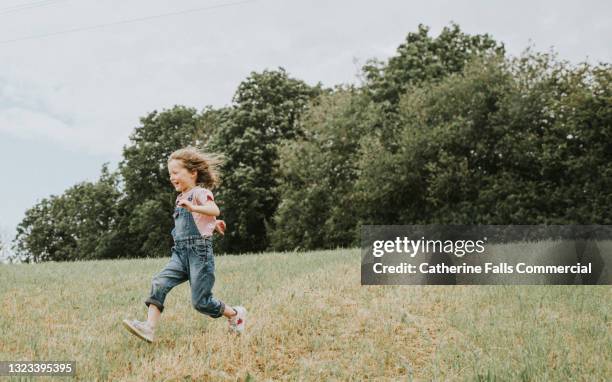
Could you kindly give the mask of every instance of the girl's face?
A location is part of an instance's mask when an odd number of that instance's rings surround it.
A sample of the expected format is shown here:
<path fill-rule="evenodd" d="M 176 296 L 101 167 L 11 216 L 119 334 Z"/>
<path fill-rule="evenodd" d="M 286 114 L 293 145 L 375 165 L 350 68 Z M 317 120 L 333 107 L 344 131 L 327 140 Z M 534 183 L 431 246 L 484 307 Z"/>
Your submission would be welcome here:
<path fill-rule="evenodd" d="M 172 159 L 168 164 L 168 169 L 170 177 L 171 182 L 175 188 L 176 191 L 182 192 L 189 189 L 193 188 L 196 184 L 197 175 L 197 171 L 195 170 L 191 173 L 184 167 L 181 161 L 176 159 Z"/>

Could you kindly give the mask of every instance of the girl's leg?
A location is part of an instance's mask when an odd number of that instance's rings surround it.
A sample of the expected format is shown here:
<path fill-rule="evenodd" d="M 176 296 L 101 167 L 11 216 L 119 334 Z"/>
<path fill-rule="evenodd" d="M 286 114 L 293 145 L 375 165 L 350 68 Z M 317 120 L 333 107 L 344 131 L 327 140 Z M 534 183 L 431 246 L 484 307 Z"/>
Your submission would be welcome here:
<path fill-rule="evenodd" d="M 217 318 L 223 316 L 227 318 L 231 329 L 240 332 L 244 331 L 244 322 L 246 313 L 246 309 L 237 306 L 236 308 L 229 306 L 222 301 L 213 297 L 212 291 L 215 281 L 215 260 L 211 241 L 207 241 L 203 244 L 196 245 L 193 257 L 189 262 L 190 266 L 190 278 L 192 297 L 192 304 L 196 310 L 213 318 Z"/>
<path fill-rule="evenodd" d="M 154 276 L 152 281 L 150 294 L 145 303 L 148 307 L 147 324 L 154 330 L 160 319 L 161 313 L 164 308 L 164 304 L 166 296 L 174 287 L 188 280 L 189 277 L 185 267 L 177 251 L 173 251 L 171 259 L 164 269 Z"/>
<path fill-rule="evenodd" d="M 148 314 L 147 321 L 152 330 L 156 328 L 161 316 L 161 313 L 158 307 L 150 303 L 148 310 Z"/>
<path fill-rule="evenodd" d="M 237 314 L 236 310 L 226 304 L 225 307 L 225 309 L 223 313 L 223 316 L 227 317 L 228 319 L 236 315 Z"/>
<path fill-rule="evenodd" d="M 179 252 L 173 249 L 171 260 L 162 271 L 154 276 L 152 281 L 150 295 L 144 302 L 148 306 L 147 321 L 143 322 L 136 320 L 123 320 L 124 326 L 133 334 L 149 342 L 153 342 L 155 329 L 161 317 L 161 313 L 164 309 L 164 303 L 167 293 L 176 286 L 188 280 L 188 274 L 179 254 Z"/>
<path fill-rule="evenodd" d="M 192 305 L 198 311 L 213 318 L 218 318 L 224 316 L 228 318 L 232 317 L 235 313 L 233 308 L 229 307 L 222 301 L 214 297 L 212 292 L 215 282 L 215 259 L 213 253 L 213 246 L 211 240 L 207 240 L 195 245 L 193 253 L 190 254 L 189 265 L 189 269 L 192 299 Z"/>

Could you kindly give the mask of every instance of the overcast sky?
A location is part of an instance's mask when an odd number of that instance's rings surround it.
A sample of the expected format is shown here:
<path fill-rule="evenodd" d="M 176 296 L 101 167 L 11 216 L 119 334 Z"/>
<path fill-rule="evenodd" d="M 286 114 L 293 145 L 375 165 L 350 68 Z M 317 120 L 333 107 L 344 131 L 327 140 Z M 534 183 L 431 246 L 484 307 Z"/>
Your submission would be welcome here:
<path fill-rule="evenodd" d="M 419 22 L 429 26 L 434 36 L 453 20 L 467 33 L 488 33 L 504 44 L 511 55 L 518 55 L 532 41 L 536 50 L 545 51 L 553 47 L 561 58 L 576 62 L 611 62 L 611 1 L 399 1 L 269 0 L 239 1 L 83 0 L 0 0 L 0 169 L 3 175 L 0 190 L 0 231 L 11 238 L 26 209 L 48 196 L 61 194 L 65 189 L 81 181 L 97 179 L 102 164 L 109 161 L 115 169 L 130 134 L 143 114 L 180 104 L 202 109 L 205 105 L 221 106 L 229 104 L 237 85 L 252 72 L 282 66 L 293 76 L 312 84 L 320 81 L 326 86 L 357 81 L 358 68 L 368 58 L 384 59 L 390 56 L 410 31 L 416 31 Z M 122 20 L 146 19 L 125 24 Z M 76 29 L 82 30 L 69 33 L 56 33 Z M 115 25 L 90 29 L 105 24 Z M 179 13 L 161 17 L 151 16 Z"/>

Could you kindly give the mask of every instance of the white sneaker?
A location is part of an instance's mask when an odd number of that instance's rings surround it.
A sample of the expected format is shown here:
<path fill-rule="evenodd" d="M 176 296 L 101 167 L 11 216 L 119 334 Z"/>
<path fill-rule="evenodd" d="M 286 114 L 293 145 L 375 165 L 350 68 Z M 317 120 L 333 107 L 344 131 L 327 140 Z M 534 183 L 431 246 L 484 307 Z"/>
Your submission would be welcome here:
<path fill-rule="evenodd" d="M 154 341 L 154 332 L 146 321 L 142 322 L 137 320 L 129 320 L 125 319 L 123 322 L 124 326 L 133 334 L 142 339 L 150 343 Z"/>
<path fill-rule="evenodd" d="M 240 334 L 245 331 L 245 326 L 246 314 L 247 312 L 245 308 L 241 306 L 232 307 L 237 313 L 237 314 L 228 319 L 229 323 L 229 327 L 230 331 Z"/>

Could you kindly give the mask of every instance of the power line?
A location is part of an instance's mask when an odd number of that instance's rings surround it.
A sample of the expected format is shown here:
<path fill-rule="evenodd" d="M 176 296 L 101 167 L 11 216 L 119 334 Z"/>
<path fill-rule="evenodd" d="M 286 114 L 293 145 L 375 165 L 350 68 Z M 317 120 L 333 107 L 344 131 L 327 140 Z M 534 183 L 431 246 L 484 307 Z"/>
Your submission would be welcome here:
<path fill-rule="evenodd" d="M 139 18 L 123 20 L 115 22 L 84 27 L 75 28 L 66 30 L 37 35 L 28 36 L 20 38 L 7 40 L 0 40 L 0 44 L 14 43 L 14 42 L 37 39 L 83 31 L 105 28 L 106 27 L 132 23 L 146 21 L 164 17 L 180 15 L 195 12 L 208 10 L 227 7 L 243 4 L 255 1 L 256 0 L 247 0 L 236 2 L 205 7 L 196 8 L 180 11 L 171 12 Z"/>
<path fill-rule="evenodd" d="M 17 4 L 11 6 L 0 8 L 0 11 L 13 9 L 25 7 L 42 3 L 46 3 L 55 0 L 40 0 L 31 2 L 27 3 Z"/>
<path fill-rule="evenodd" d="M 51 5 L 58 2 L 65 1 L 67 0 L 41 0 L 43 1 L 38 1 L 2 8 L 0 8 L 0 15 L 18 12 L 24 10 L 36 8 Z"/>

